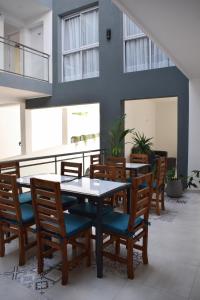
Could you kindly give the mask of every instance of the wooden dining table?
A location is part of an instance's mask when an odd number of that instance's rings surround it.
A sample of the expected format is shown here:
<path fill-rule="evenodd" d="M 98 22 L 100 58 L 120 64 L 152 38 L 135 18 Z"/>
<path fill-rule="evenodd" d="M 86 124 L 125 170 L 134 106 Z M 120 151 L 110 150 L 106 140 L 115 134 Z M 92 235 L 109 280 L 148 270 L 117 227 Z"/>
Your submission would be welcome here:
<path fill-rule="evenodd" d="M 109 181 L 97 179 L 91 179 L 87 177 L 78 178 L 73 176 L 63 176 L 56 174 L 36 174 L 29 176 L 21 177 L 17 179 L 17 182 L 20 187 L 30 187 L 30 180 L 32 177 L 47 180 L 60 182 L 60 187 L 62 192 L 69 195 L 88 199 L 95 202 L 97 205 L 97 211 L 95 223 L 96 229 L 96 241 L 95 239 L 96 247 L 96 257 L 97 275 L 98 279 L 103 277 L 103 257 L 102 253 L 103 245 L 102 219 L 103 215 L 102 211 L 103 209 L 103 200 L 107 197 L 112 197 L 115 193 L 127 189 L 127 197 L 128 201 L 127 208 L 128 210 L 130 206 L 131 188 L 131 184 L 127 182 L 119 182 Z"/>

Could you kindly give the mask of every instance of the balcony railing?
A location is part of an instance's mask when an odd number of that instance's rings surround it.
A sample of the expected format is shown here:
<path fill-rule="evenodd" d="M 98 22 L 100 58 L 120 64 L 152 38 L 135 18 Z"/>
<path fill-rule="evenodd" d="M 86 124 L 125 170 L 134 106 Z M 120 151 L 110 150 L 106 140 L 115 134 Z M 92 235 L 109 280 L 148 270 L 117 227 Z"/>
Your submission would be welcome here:
<path fill-rule="evenodd" d="M 40 80 L 49 82 L 49 55 L 47 54 L 29 47 L 22 44 L 0 36 L 0 71 L 6 72 L 19 75 L 26 77 Z"/>
<path fill-rule="evenodd" d="M 60 174 L 60 169 L 61 161 L 65 160 L 81 163 L 82 163 L 82 175 L 85 175 L 86 170 L 87 170 L 90 165 L 90 155 L 98 154 L 100 153 L 102 157 L 103 161 L 104 161 L 105 150 L 103 149 L 95 149 L 97 150 L 93 150 L 77 152 L 69 153 L 57 154 L 45 156 L 34 157 L 21 159 L 16 159 L 19 163 L 20 171 L 20 175 L 22 176 L 38 174 L 45 173 L 55 173 Z"/>

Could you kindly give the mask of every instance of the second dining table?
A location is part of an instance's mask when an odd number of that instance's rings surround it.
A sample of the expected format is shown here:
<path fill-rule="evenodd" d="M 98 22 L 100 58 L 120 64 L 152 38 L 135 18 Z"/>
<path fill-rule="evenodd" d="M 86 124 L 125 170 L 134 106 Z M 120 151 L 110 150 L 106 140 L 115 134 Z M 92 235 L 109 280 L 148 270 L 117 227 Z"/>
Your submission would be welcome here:
<path fill-rule="evenodd" d="M 131 184 L 127 182 L 119 182 L 109 181 L 97 179 L 93 179 L 86 177 L 79 178 L 72 176 L 63 176 L 56 174 L 36 174 L 34 175 L 21 177 L 17 179 L 18 185 L 22 187 L 30 187 L 30 180 L 32 177 L 47 180 L 60 182 L 60 187 L 62 192 L 69 195 L 84 198 L 93 201 L 97 204 L 97 211 L 95 223 L 96 225 L 96 241 L 95 239 L 96 247 L 96 255 L 97 275 L 98 279 L 103 277 L 103 258 L 102 251 L 103 243 L 102 222 L 103 212 L 102 214 L 103 206 L 103 201 L 106 197 L 110 197 L 115 194 L 115 193 L 127 189 L 127 211 L 129 211 L 130 206 L 131 188 Z"/>

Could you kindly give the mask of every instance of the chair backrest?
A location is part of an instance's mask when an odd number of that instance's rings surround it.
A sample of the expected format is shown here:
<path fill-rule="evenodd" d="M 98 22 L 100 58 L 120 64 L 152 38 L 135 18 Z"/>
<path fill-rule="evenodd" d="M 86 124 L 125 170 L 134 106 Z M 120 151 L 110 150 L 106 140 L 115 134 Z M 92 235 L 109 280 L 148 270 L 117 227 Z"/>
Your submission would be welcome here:
<path fill-rule="evenodd" d="M 100 165 L 102 162 L 101 158 L 101 154 L 96 154 L 94 155 L 90 155 L 90 165 Z"/>
<path fill-rule="evenodd" d="M 20 177 L 20 173 L 19 162 L 17 161 L 9 161 L 11 162 L 7 161 L 9 162 L 4 162 L 0 163 L 0 173 L 3 174 L 11 174 L 16 175 L 17 179 L 18 178 Z M 18 188 L 19 193 L 22 193 L 22 188 Z"/>
<path fill-rule="evenodd" d="M 122 181 L 126 181 L 126 159 L 123 157 L 113 157 L 111 156 L 106 159 L 106 165 L 111 166 L 117 167 L 116 168 L 116 180 Z"/>
<path fill-rule="evenodd" d="M 18 190 L 16 180 L 17 176 L 13 174 L 0 174 L 0 219 L 19 224 L 21 223 L 21 214 L 20 205 L 18 197 Z"/>
<path fill-rule="evenodd" d="M 143 218 L 145 222 L 148 222 L 149 212 L 152 195 L 152 173 L 148 173 L 138 177 L 132 177 L 131 206 L 129 222 L 129 228 L 128 226 L 129 231 L 134 231 L 135 224 L 136 219 L 139 217 Z"/>
<path fill-rule="evenodd" d="M 62 237 L 66 237 L 66 231 L 64 223 L 64 216 L 62 207 L 60 187 L 60 182 L 54 182 L 35 178 L 31 178 L 31 186 L 32 200 L 35 214 L 35 218 L 37 229 L 41 233 L 58 235 Z"/>
<path fill-rule="evenodd" d="M 130 154 L 130 162 L 133 163 L 141 163 L 148 164 L 149 162 L 149 158 L 147 154 L 141 154 L 134 153 Z"/>
<path fill-rule="evenodd" d="M 157 187 L 159 187 L 163 185 L 164 185 L 166 175 L 167 167 L 167 158 L 163 156 L 164 157 L 160 157 L 156 159 L 156 173 L 155 178 L 157 185 Z"/>
<path fill-rule="evenodd" d="M 81 163 L 77 163 L 65 161 L 61 161 L 61 175 L 76 176 L 79 178 L 83 177 L 82 176 L 82 165 Z"/>
<path fill-rule="evenodd" d="M 90 168 L 90 178 L 92 179 L 96 178 L 97 179 L 108 180 L 112 180 L 113 182 L 116 178 L 116 168 L 114 166 L 102 165 L 91 165 Z"/>

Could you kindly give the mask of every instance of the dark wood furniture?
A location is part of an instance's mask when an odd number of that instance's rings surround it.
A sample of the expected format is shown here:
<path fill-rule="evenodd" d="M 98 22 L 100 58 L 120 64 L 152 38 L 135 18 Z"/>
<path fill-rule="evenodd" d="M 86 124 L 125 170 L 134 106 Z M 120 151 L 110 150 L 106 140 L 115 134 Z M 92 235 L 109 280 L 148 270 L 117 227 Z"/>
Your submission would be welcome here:
<path fill-rule="evenodd" d="M 130 154 L 130 162 L 133 163 L 142 163 L 147 164 L 149 163 L 149 159 L 147 154 L 139 154 L 134 153 Z"/>
<path fill-rule="evenodd" d="M 78 178 L 81 178 L 82 176 L 82 164 L 80 163 L 71 162 L 67 161 L 61 161 L 61 175 L 64 176 L 74 176 Z M 72 206 L 76 204 L 77 204 L 78 200 L 76 197 L 71 196 L 63 194 L 62 193 L 61 199 L 62 197 L 63 209 L 65 210 L 69 209 Z"/>
<path fill-rule="evenodd" d="M 97 154 L 93 155 L 90 155 L 90 165 L 98 165 L 102 163 L 101 154 Z"/>
<path fill-rule="evenodd" d="M 96 238 L 95 240 L 96 250 L 97 278 L 103 278 L 103 267 L 102 246 L 103 239 L 102 228 L 102 221 L 104 205 L 103 204 L 103 200 L 107 197 L 111 197 L 117 192 L 122 190 L 127 189 L 127 198 L 130 199 L 130 188 L 131 184 L 126 182 L 126 183 L 117 182 L 95 179 L 91 179 L 87 177 L 83 177 L 79 179 L 78 178 L 72 181 L 62 181 L 60 188 L 62 192 L 72 196 L 79 197 L 81 196 L 97 203 L 96 208 L 96 217 L 95 221 L 96 231 Z M 27 176 L 18 179 L 17 181 L 20 186 L 26 187 L 30 187 L 30 178 L 35 176 Z M 46 176 L 46 180 L 48 180 L 49 173 Z"/>
<path fill-rule="evenodd" d="M 79 178 L 81 178 L 82 174 L 82 165 L 81 163 L 77 163 L 66 161 L 61 161 L 61 175 L 70 176 L 75 176 Z"/>
<path fill-rule="evenodd" d="M 7 161 L 9 162 L 4 162 L 0 163 L 0 173 L 3 174 L 11 174 L 16 175 L 17 179 L 18 178 L 20 177 L 20 173 L 19 162 L 17 161 Z M 31 193 L 29 192 L 22 192 L 22 188 L 20 186 L 18 189 L 19 199 L 20 204 L 31 203 L 32 199 L 31 197 Z"/>
<path fill-rule="evenodd" d="M 36 221 L 37 241 L 38 273 L 43 273 L 44 257 L 48 254 L 58 250 L 61 251 L 62 259 L 62 284 L 65 285 L 68 281 L 68 277 L 69 267 L 76 265 L 76 263 L 86 257 L 86 265 L 90 267 L 91 261 L 91 239 L 90 241 L 92 223 L 89 219 L 65 213 L 63 213 L 61 198 L 60 183 L 35 178 L 31 178 L 31 188 Z M 73 249 L 80 247 L 82 252 L 73 257 L 72 260 L 69 260 L 67 247 L 70 243 L 73 247 Z M 84 238 L 85 242 L 76 241 L 78 237 Z"/>
<path fill-rule="evenodd" d="M 132 188 L 131 207 L 130 214 L 124 214 L 117 212 L 113 212 L 103 217 L 103 232 L 109 236 L 108 240 L 105 240 L 103 246 L 103 255 L 115 261 L 123 263 L 127 265 L 127 272 L 128 278 L 133 279 L 134 277 L 133 258 L 133 254 L 134 248 L 142 252 L 143 263 L 148 265 L 148 254 L 147 250 L 148 242 L 148 223 L 150 203 L 152 195 L 152 174 L 150 173 L 144 175 L 140 177 L 134 177 L 132 180 Z M 121 245 L 125 245 L 127 250 L 127 254 L 126 258 L 120 256 L 120 250 Z M 106 251 L 106 248 L 111 244 L 115 244 L 115 252 L 113 255 L 110 251 Z M 142 239 L 142 245 L 140 240 Z"/>
<path fill-rule="evenodd" d="M 158 215 L 160 215 L 160 209 L 165 210 L 164 199 L 164 195 L 165 181 L 167 166 L 167 159 L 164 155 L 163 157 L 157 158 L 156 161 L 156 171 L 153 182 L 153 191 L 151 203 L 151 207 L 157 208 L 156 209 L 157 216 Z M 161 209 L 160 207 L 161 205 Z"/>
<path fill-rule="evenodd" d="M 17 238 L 19 239 L 19 265 L 21 266 L 25 264 L 25 250 L 26 250 L 36 245 L 36 242 L 28 243 L 28 230 L 32 231 L 30 227 L 35 224 L 34 215 L 32 205 L 28 204 L 20 204 L 19 200 L 18 187 L 16 181 L 16 175 L 10 174 L 0 174 L 0 255 L 2 258 L 5 254 L 5 244 Z"/>

